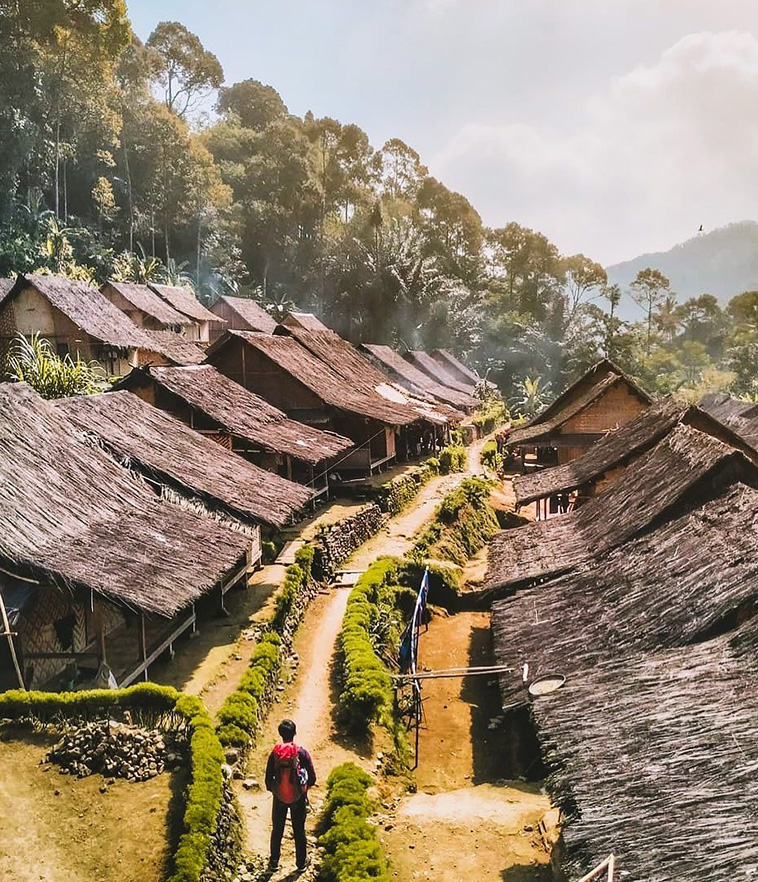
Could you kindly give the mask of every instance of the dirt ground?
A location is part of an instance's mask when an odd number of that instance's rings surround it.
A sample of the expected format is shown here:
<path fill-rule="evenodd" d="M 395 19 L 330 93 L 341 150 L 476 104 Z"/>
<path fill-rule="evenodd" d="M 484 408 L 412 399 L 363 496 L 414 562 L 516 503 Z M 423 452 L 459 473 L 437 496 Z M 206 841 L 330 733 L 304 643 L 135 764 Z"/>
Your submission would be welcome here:
<path fill-rule="evenodd" d="M 549 855 L 537 826 L 547 816 L 549 825 L 555 822 L 548 797 L 533 783 L 503 780 L 502 758 L 506 751 L 500 729 L 489 725 L 500 714 L 500 698 L 496 681 L 488 676 L 427 680 L 423 684 L 425 722 L 419 739 L 419 763 L 415 775 L 419 792 L 405 796 L 380 825 L 380 834 L 398 882 L 429 878 L 440 882 L 459 882 L 464 879 L 539 882 L 552 878 L 548 867 Z M 454 616 L 433 618 L 428 631 L 420 637 L 420 666 L 437 671 L 451 668 L 491 664 L 489 613 L 460 613 Z"/>
<path fill-rule="evenodd" d="M 165 773 L 146 782 L 134 783 L 119 780 L 102 793 L 103 778 L 98 775 L 80 779 L 60 774 L 54 766 L 40 764 L 54 739 L 45 735 L 5 732 L 0 739 L 0 815 L 2 822 L 0 841 L 0 878 L 17 882 L 157 882 L 166 878 L 169 857 L 174 849 L 181 823 L 182 793 L 187 782 L 185 773 Z"/>

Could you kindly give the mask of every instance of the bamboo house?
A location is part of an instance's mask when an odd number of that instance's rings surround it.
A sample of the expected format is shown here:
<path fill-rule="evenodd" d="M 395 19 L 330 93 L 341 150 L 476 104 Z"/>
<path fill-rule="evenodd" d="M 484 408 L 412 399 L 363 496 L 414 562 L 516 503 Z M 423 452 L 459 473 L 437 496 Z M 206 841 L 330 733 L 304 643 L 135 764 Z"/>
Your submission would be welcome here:
<path fill-rule="evenodd" d="M 210 308 L 211 312 L 225 323 L 223 327 L 219 327 L 211 330 L 211 342 L 215 342 L 223 333 L 224 329 L 254 331 L 272 334 L 277 325 L 276 320 L 261 306 L 253 299 L 244 297 L 223 295 Z"/>
<path fill-rule="evenodd" d="M 447 366 L 424 351 L 418 350 L 409 350 L 404 356 L 406 360 L 438 383 L 474 398 L 476 383 L 469 380 L 459 380 Z"/>
<path fill-rule="evenodd" d="M 329 467 L 352 449 L 354 443 L 350 439 L 289 419 L 285 413 L 219 372 L 211 365 L 203 365 L 174 369 L 149 367 L 134 371 L 122 380 L 118 387 L 130 390 L 150 404 L 170 413 L 195 430 L 211 438 L 217 443 L 267 470 L 306 485 L 317 495 L 328 492 L 329 481 L 328 476 Z"/>
<path fill-rule="evenodd" d="M 149 487 L 82 434 L 51 402 L 45 401 L 24 384 L 0 384 L 0 582 L 3 592 L 25 593 L 14 634 L 5 638 L 18 662 L 20 678 L 27 688 L 71 687 L 79 678 L 90 681 L 100 665 L 108 664 L 118 685 L 126 685 L 141 676 L 147 678 L 148 669 L 163 653 L 170 653 L 181 635 L 196 628 L 196 604 L 204 598 L 220 597 L 233 581 L 244 579 L 250 544 L 248 535 L 195 511 L 160 499 Z"/>

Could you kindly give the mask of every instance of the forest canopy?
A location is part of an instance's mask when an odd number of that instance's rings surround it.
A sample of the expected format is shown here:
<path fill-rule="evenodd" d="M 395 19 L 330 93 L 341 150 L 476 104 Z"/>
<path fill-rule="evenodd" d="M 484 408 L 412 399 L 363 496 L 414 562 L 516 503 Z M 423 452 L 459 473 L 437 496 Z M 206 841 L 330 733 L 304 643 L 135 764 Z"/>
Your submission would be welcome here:
<path fill-rule="evenodd" d="M 534 408 L 602 356 L 610 357 L 655 392 L 681 391 L 694 398 L 709 388 L 758 396 L 758 292 L 742 292 L 724 308 L 707 292 L 679 303 L 668 279 L 655 269 L 641 270 L 629 291 L 640 305 L 642 320 L 633 324 L 617 317 L 621 290 L 608 284 L 605 269 L 586 255 L 563 255 L 544 235 L 513 222 L 487 229 L 473 204 L 432 176 L 418 153 L 398 137 L 376 146 L 356 123 L 289 113 L 285 96 L 254 78 L 227 84 L 221 63 L 183 23 L 162 21 L 143 44 L 133 33 L 124 0 L 0 0 L 0 243 L 0 276 L 40 269 L 91 280 L 159 278 L 191 283 L 206 301 L 226 292 L 254 297 L 276 315 L 293 306 L 312 310 L 349 339 L 413 347 L 452 347 Z"/>

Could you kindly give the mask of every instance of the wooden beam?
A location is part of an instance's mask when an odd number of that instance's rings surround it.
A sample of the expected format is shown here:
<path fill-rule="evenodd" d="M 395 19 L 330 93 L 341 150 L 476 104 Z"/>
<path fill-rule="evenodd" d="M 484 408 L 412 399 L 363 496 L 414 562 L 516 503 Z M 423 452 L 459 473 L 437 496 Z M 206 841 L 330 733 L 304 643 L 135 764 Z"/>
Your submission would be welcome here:
<path fill-rule="evenodd" d="M 0 614 L 2 618 L 3 631 L 7 637 L 10 653 L 19 684 L 20 688 L 26 692 L 26 688 L 24 682 L 13 639 L 13 634 L 11 630 L 3 597 L 1 590 L 0 592 Z"/>

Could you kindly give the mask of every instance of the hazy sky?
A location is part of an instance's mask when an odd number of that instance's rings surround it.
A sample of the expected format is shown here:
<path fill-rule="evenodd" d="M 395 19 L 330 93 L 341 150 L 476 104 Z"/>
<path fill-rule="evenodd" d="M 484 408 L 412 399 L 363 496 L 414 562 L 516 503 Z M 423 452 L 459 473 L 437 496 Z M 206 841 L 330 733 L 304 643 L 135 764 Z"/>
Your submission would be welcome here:
<path fill-rule="evenodd" d="M 251 77 L 275 86 L 293 113 L 311 111 L 361 125 L 377 148 L 390 137 L 399 137 L 417 149 L 433 175 L 470 199 L 488 225 L 499 226 L 513 220 L 544 232 L 565 254 L 581 251 L 606 264 L 652 250 L 662 250 L 695 234 L 701 222 L 706 230 L 736 220 L 758 218 L 758 26 L 754 0 L 214 0 L 128 0 L 135 30 L 144 40 L 159 20 L 181 20 L 221 59 L 228 83 Z"/>

